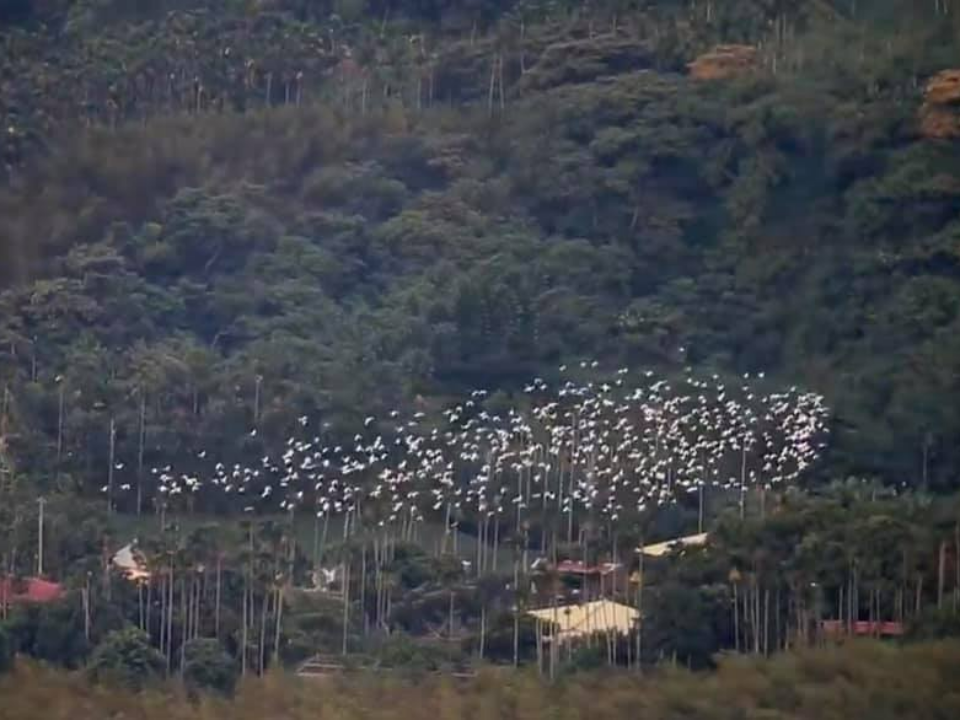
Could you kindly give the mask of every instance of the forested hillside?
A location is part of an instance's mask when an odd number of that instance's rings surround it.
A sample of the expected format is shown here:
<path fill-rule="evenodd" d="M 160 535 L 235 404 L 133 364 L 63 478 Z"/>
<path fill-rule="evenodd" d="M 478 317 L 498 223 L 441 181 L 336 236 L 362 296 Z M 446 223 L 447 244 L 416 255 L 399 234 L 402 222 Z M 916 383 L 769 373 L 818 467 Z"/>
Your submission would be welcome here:
<path fill-rule="evenodd" d="M 796 718 L 823 691 L 822 665 L 861 687 L 886 689 L 901 658 L 917 658 L 917 685 L 940 693 L 948 645 L 889 651 L 878 674 L 869 674 L 858 649 L 759 661 L 720 660 L 722 651 L 770 655 L 853 633 L 918 639 L 960 634 L 960 531 L 955 494 L 960 483 L 960 1 L 815 0 L 0 0 L 0 671 L 15 651 L 136 687 L 177 673 L 187 684 L 232 690 L 235 676 L 298 663 L 318 652 L 375 655 L 377 664 L 435 670 L 488 662 L 536 665 L 542 675 L 595 666 L 720 668 L 709 690 L 722 706 L 728 681 L 771 695 L 742 712 Z M 628 628 L 558 657 L 527 610 L 554 607 L 567 592 L 559 567 L 619 568 L 598 593 L 637 610 Z M 491 711 L 481 676 L 474 710 L 451 710 L 449 687 L 431 689 L 442 714 L 527 717 L 518 694 Z M 697 713 L 681 701 L 696 680 L 677 674 L 662 698 L 646 687 L 652 713 Z M 644 558 L 644 542 L 709 530 L 696 548 Z M 75 693 L 72 681 L 21 664 L 13 677 Z M 127 583 L 114 554 L 136 537 L 141 578 Z M 14 607 L 33 590 L 64 593 L 51 605 Z M 874 712 L 876 696 L 850 702 L 845 717 Z M 596 681 L 600 692 L 637 689 L 613 675 Z M 26 575 L 49 576 L 62 586 L 10 584 Z M 785 699 L 776 694 L 796 676 L 806 685 Z M 919 718 L 930 708 L 889 692 Z M 582 706 L 594 680 L 570 690 Z"/>
<path fill-rule="evenodd" d="M 833 475 L 877 476 L 891 483 L 952 485 L 957 472 L 957 361 L 958 143 L 921 133 L 925 83 L 956 59 L 957 16 L 951 3 L 590 2 L 578 3 L 68 2 L 26 3 L 4 2 L 2 93 L 7 171 L 2 193 L 4 419 L 9 461 L 49 479 L 58 425 L 58 392 L 63 392 L 62 470 L 83 485 L 105 466 L 110 420 L 115 418 L 119 455 L 135 455 L 140 399 L 145 396 L 149 465 L 191 444 L 221 445 L 258 412 L 277 438 L 305 411 L 340 419 L 422 396 L 430 400 L 480 386 L 507 391 L 569 358 L 602 358 L 603 363 L 767 373 L 826 394 L 838 420 Z M 754 43 L 761 49 L 745 68 L 706 81 L 692 77 L 686 66 L 721 43 Z"/>

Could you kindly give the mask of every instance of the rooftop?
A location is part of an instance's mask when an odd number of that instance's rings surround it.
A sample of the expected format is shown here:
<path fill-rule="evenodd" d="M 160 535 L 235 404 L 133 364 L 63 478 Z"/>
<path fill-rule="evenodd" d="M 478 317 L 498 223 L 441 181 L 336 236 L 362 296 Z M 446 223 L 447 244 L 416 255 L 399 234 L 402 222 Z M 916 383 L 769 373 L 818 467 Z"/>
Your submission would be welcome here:
<path fill-rule="evenodd" d="M 40 578 L 13 578 L 5 577 L 0 579 L 0 603 L 17 604 L 44 604 L 56 601 L 62 597 L 65 589 L 58 583 L 44 580 Z"/>

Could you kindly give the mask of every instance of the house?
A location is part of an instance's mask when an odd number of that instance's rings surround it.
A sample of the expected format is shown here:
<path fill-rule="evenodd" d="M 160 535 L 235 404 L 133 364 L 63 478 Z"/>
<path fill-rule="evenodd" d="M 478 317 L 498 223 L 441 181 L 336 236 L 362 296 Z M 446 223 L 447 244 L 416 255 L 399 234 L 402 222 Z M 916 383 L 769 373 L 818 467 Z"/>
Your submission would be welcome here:
<path fill-rule="evenodd" d="M 590 565 L 578 560 L 565 560 L 559 562 L 556 567 L 556 572 L 566 590 L 566 594 L 581 601 L 588 598 L 608 597 L 624 590 L 626 586 L 626 570 L 623 564 L 619 563 L 605 562 L 594 565 Z"/>
<path fill-rule="evenodd" d="M 47 581 L 40 578 L 15 578 L 5 577 L 0 579 L 0 607 L 5 607 L 13 605 L 38 604 L 47 604 L 59 600 L 64 594 L 64 588 L 58 583 Z"/>
<path fill-rule="evenodd" d="M 849 624 L 838 620 L 821 620 L 820 629 L 824 637 L 835 639 L 850 635 L 862 637 L 900 637 L 904 635 L 905 631 L 903 623 L 894 621 L 857 621 Z"/>
<path fill-rule="evenodd" d="M 636 608 L 609 600 L 597 600 L 591 602 L 530 610 L 528 614 L 551 628 L 544 639 L 549 640 L 555 637 L 558 643 L 562 644 L 582 639 L 595 634 L 604 634 L 627 635 L 635 629 L 639 620 L 639 613 Z"/>
<path fill-rule="evenodd" d="M 150 580 L 150 573 L 146 566 L 146 562 L 142 554 L 137 548 L 135 542 L 123 547 L 115 553 L 111 561 L 114 567 L 118 568 L 125 577 L 134 582 L 144 582 Z"/>
<path fill-rule="evenodd" d="M 700 533 L 698 534 L 676 538 L 662 542 L 649 545 L 644 545 L 637 548 L 637 552 L 649 557 L 660 557 L 668 554 L 675 549 L 681 549 L 689 547 L 699 547 L 705 545 L 709 537 L 708 533 Z"/>

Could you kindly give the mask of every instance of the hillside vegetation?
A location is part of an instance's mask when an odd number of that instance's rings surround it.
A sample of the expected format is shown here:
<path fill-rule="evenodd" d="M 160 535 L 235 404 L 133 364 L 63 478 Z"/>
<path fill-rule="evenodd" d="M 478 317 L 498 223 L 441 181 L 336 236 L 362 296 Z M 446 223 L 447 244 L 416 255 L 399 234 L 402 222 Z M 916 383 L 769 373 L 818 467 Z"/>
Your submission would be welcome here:
<path fill-rule="evenodd" d="M 624 675 L 584 675 L 550 687 L 530 675 L 488 673 L 459 686 L 448 680 L 366 677 L 295 683 L 277 676 L 245 684 L 232 702 L 208 698 L 195 705 L 180 697 L 153 693 L 138 695 L 109 689 L 91 689 L 75 679 L 27 666 L 0 683 L 4 698 L 0 711 L 2 720 L 63 719 L 81 717 L 128 717 L 188 720 L 229 716 L 240 719 L 270 717 L 404 720 L 429 715 L 440 720 L 520 720 L 545 717 L 615 719 L 643 716 L 662 718 L 728 718 L 761 717 L 773 720 L 839 719 L 869 717 L 933 720 L 955 717 L 960 708 L 954 673 L 960 650 L 953 644 L 933 644 L 902 651 L 867 643 L 841 649 L 811 651 L 774 660 L 725 660 L 718 672 L 708 678 L 678 670 L 662 672 L 646 680 Z"/>
<path fill-rule="evenodd" d="M 915 642 L 960 634 L 960 252 L 960 3 L 826 0 L 0 0 L 0 581 L 42 575 L 62 582 L 63 599 L 45 606 L 0 601 L 0 717 L 28 718 L 42 696 L 58 699 L 47 715 L 239 717 L 402 717 L 427 709 L 443 717 L 622 716 L 680 717 L 955 717 L 949 673 L 957 648 Z M 574 652 L 544 654 L 543 627 L 525 615 L 570 596 L 559 568 L 564 561 L 620 565 L 621 578 L 598 592 L 630 605 L 642 619 L 625 635 L 593 636 Z M 338 680 L 335 699 L 274 678 L 241 681 L 237 701 L 180 697 L 206 686 L 231 694 L 236 678 L 296 665 L 317 652 L 405 671 L 483 668 L 460 692 L 444 682 Z M 486 664 L 531 665 L 552 678 L 607 664 L 556 692 L 524 672 L 488 677 Z M 643 562 L 642 544 L 706 529 L 706 545 Z M 110 561 L 134 536 L 146 581 L 131 584 Z M 902 644 L 828 647 L 836 633 L 878 635 L 892 624 Z M 180 677 L 162 696 L 102 690 L 88 680 L 152 689 Z M 33 667 L 27 657 L 86 671 L 86 677 Z"/>
<path fill-rule="evenodd" d="M 266 437 L 280 437 L 304 411 L 340 420 L 422 396 L 442 398 L 478 386 L 506 391 L 572 357 L 679 369 L 686 365 L 736 372 L 763 370 L 825 394 L 837 416 L 833 475 L 878 476 L 891 483 L 952 485 L 957 475 L 957 383 L 958 143 L 921 135 L 919 117 L 926 79 L 946 68 L 957 35 L 953 7 L 876 2 L 852 15 L 846 3 L 646 3 L 334 4 L 277 2 L 36 3 L 32 14 L 7 1 L 0 110 L 7 128 L 7 180 L 0 193 L 2 268 L 4 415 L 8 461 L 40 479 L 52 476 L 59 387 L 64 390 L 63 471 L 83 486 L 105 465 L 109 421 L 116 419 L 120 455 L 134 453 L 139 391 L 147 397 L 148 464 L 176 454 L 186 445 L 222 446 L 251 424 L 258 375 Z M 714 82 L 692 80 L 684 65 L 719 42 L 759 42 L 757 69 Z"/>

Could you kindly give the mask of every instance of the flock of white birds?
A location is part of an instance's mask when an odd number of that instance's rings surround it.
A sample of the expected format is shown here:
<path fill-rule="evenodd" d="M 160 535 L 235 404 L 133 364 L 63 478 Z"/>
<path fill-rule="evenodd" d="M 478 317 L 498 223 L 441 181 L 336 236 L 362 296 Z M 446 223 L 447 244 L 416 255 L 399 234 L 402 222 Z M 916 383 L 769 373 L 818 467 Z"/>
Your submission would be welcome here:
<path fill-rule="evenodd" d="M 313 433 L 308 417 L 300 417 L 298 430 L 277 456 L 266 455 L 255 463 L 217 462 L 203 450 L 190 460 L 191 472 L 181 472 L 170 466 L 152 469 L 160 504 L 169 505 L 202 491 L 223 494 L 245 512 L 310 512 L 319 518 L 368 523 L 381 527 L 405 527 L 433 517 L 449 529 L 468 517 L 482 532 L 492 524 L 519 531 L 531 518 L 548 517 L 571 527 L 588 518 L 614 523 L 634 518 L 645 509 L 675 502 L 684 495 L 715 488 L 744 495 L 750 488 L 771 488 L 793 482 L 813 465 L 826 445 L 829 413 L 822 396 L 792 388 L 783 392 L 763 392 L 766 381 L 761 373 L 724 383 L 718 375 L 698 379 L 690 370 L 673 382 L 648 371 L 621 369 L 605 381 L 563 380 L 554 388 L 539 377 L 527 384 L 517 408 L 496 412 L 486 390 L 475 390 L 461 403 L 438 414 L 391 412 L 384 418 L 367 417 L 349 443 L 325 442 Z M 595 373 L 596 363 L 584 362 L 570 374 L 561 366 L 561 378 Z"/>

